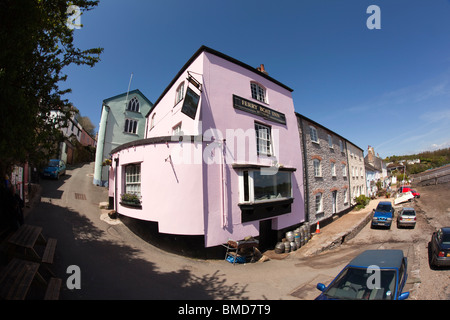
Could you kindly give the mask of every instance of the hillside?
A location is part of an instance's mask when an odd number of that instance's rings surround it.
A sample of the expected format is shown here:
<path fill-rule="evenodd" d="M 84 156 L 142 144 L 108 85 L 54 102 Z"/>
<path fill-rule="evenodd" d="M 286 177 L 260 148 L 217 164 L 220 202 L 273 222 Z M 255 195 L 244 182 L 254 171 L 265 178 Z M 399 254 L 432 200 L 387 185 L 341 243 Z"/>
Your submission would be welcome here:
<path fill-rule="evenodd" d="M 420 159 L 420 164 L 407 165 L 406 169 L 408 174 L 414 174 L 422 172 L 431 169 L 443 166 L 450 163 L 450 148 L 433 151 L 428 151 L 416 154 L 410 155 L 406 155 L 398 156 L 394 155 L 386 158 L 384 161 L 397 163 L 402 160 L 409 160 Z"/>

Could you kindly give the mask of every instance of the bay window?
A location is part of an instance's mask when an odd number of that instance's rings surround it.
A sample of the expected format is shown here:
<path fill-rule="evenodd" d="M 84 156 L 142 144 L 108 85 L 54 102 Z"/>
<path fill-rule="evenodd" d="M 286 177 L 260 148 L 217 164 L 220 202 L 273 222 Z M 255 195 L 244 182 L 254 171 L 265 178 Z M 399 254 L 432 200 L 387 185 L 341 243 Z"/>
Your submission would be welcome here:
<path fill-rule="evenodd" d="M 240 202 L 243 203 L 247 202 L 254 203 L 287 199 L 292 199 L 292 194 L 291 171 L 278 171 L 277 173 L 270 175 L 265 175 L 259 170 L 250 170 L 241 172 L 240 195 Z"/>

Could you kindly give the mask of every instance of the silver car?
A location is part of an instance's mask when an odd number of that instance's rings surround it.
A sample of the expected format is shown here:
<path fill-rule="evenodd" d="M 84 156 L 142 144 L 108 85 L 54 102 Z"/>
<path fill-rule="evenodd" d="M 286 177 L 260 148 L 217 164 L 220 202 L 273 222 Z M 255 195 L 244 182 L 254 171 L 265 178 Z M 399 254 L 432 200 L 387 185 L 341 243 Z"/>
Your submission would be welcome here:
<path fill-rule="evenodd" d="M 414 228 L 416 224 L 416 213 L 414 209 L 415 208 L 405 207 L 398 213 L 397 220 L 397 227 L 402 227 L 402 226 L 406 227 L 410 227 Z"/>

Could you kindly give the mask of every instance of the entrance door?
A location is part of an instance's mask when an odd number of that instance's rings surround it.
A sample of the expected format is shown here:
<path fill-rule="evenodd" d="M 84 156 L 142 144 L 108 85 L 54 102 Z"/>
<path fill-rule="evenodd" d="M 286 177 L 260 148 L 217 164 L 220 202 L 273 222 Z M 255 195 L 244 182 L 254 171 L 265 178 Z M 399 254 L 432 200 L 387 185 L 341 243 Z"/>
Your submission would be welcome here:
<path fill-rule="evenodd" d="M 334 215 L 337 211 L 337 191 L 333 191 L 332 194 L 332 212 Z"/>
<path fill-rule="evenodd" d="M 277 232 L 274 230 L 272 230 L 272 219 L 270 219 L 266 220 L 260 221 L 259 226 L 259 250 L 262 252 L 269 249 L 273 249 L 275 247 L 277 239 Z"/>

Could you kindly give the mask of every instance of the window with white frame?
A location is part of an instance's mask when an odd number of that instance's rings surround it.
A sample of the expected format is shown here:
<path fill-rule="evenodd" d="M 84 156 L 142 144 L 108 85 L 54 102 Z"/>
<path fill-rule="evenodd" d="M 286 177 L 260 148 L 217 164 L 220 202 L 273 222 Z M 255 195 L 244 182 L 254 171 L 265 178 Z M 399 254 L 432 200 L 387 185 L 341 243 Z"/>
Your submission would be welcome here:
<path fill-rule="evenodd" d="M 156 113 L 154 113 L 151 118 L 151 122 L 150 129 L 151 130 L 153 129 L 155 125 L 155 121 Z"/>
<path fill-rule="evenodd" d="M 315 195 L 315 212 L 318 213 L 324 212 L 323 211 L 323 199 L 322 192 L 321 194 L 320 192 Z"/>
<path fill-rule="evenodd" d="M 267 103 L 266 95 L 266 91 L 263 87 L 256 83 L 252 82 L 251 84 L 251 88 L 252 98 L 262 102 Z"/>
<path fill-rule="evenodd" d="M 265 174 L 259 170 L 245 170 L 240 173 L 240 202 L 243 203 L 247 202 L 254 203 L 268 201 L 288 199 L 292 198 L 292 194 L 291 171 L 279 171 L 274 174 Z"/>
<path fill-rule="evenodd" d="M 344 189 L 344 203 L 348 203 L 348 190 L 346 189 Z"/>
<path fill-rule="evenodd" d="M 139 164 L 133 164 L 131 165 L 126 165 L 125 170 L 125 193 L 135 195 L 139 197 L 141 196 L 141 165 Z"/>
<path fill-rule="evenodd" d="M 140 107 L 139 100 L 135 97 L 133 97 L 129 102 L 127 108 L 127 110 L 137 112 L 139 112 Z"/>
<path fill-rule="evenodd" d="M 333 148 L 332 136 L 330 135 L 328 135 L 328 140 L 329 148 Z"/>
<path fill-rule="evenodd" d="M 178 87 L 176 91 L 175 104 L 175 105 L 179 103 L 184 97 L 184 80 Z"/>
<path fill-rule="evenodd" d="M 336 177 L 336 166 L 334 162 L 331 162 L 331 175 L 334 177 Z"/>
<path fill-rule="evenodd" d="M 310 127 L 310 137 L 312 142 L 320 143 L 319 142 L 318 138 L 317 129 L 315 127 L 311 126 Z"/>
<path fill-rule="evenodd" d="M 138 121 L 136 120 L 130 119 L 126 119 L 125 122 L 124 132 L 127 133 L 129 133 L 136 134 L 137 132 Z"/>
<path fill-rule="evenodd" d="M 321 162 L 319 159 L 315 159 L 313 160 L 314 172 L 314 176 L 317 177 L 322 177 Z"/>
<path fill-rule="evenodd" d="M 342 173 L 343 177 L 347 177 L 347 166 L 344 164 L 342 164 Z"/>
<path fill-rule="evenodd" d="M 181 135 L 182 133 L 182 124 L 181 122 L 179 123 L 175 126 L 172 129 L 172 135 Z"/>
<path fill-rule="evenodd" d="M 267 126 L 257 123 L 255 123 L 256 140 L 257 150 L 257 155 L 271 156 L 272 154 L 271 137 L 271 128 Z"/>

